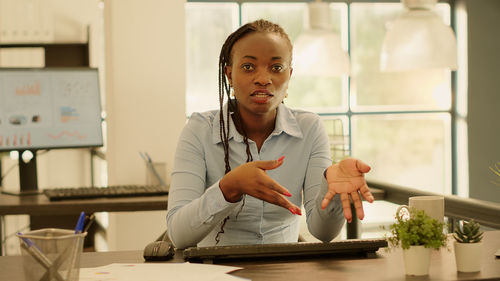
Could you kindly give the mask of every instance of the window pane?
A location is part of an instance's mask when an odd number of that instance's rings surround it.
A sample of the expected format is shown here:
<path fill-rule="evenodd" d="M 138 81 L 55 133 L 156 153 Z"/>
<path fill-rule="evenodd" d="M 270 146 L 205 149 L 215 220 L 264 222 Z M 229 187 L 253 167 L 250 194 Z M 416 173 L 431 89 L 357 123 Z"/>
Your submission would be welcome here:
<path fill-rule="evenodd" d="M 367 179 L 369 179 L 433 192 L 451 194 L 451 161 L 450 118 L 449 114 L 400 114 L 396 115 L 366 115 L 352 116 L 352 148 L 354 157 L 361 159 L 371 165 L 372 169 L 367 175 Z"/>
<path fill-rule="evenodd" d="M 219 108 L 218 93 L 218 61 L 220 50 L 227 36 L 238 27 L 238 5 L 231 3 L 186 3 L 186 39 L 187 61 L 187 75 L 186 111 L 188 116 L 195 112 L 204 111 Z"/>
<path fill-rule="evenodd" d="M 322 118 L 324 126 L 329 138 L 330 148 L 332 160 L 335 162 L 338 162 L 346 157 L 350 156 L 349 135 L 348 118 L 344 115 L 340 116 L 323 116 Z"/>
<path fill-rule="evenodd" d="M 304 18 L 307 12 L 307 4 L 303 3 L 244 3 L 242 6 L 242 24 L 244 24 L 255 20 L 262 19 L 268 20 L 279 25 L 284 28 L 292 41 L 300 34 L 304 24 Z"/>
<path fill-rule="evenodd" d="M 449 109 L 451 105 L 451 76 L 450 71 L 438 70 L 421 70 L 417 71 L 385 73 L 379 71 L 380 59 L 380 54 L 387 26 L 403 12 L 403 6 L 399 3 L 352 3 L 351 8 L 351 60 L 352 64 L 351 79 L 351 102 L 353 111 L 415 110 L 430 109 Z M 438 4 L 434 11 L 443 17 L 444 22 L 449 24 L 450 9 L 448 4 Z"/>
<path fill-rule="evenodd" d="M 343 79 L 339 77 L 332 78 L 310 77 L 301 77 L 292 75 L 288 91 L 289 95 L 285 102 L 288 105 L 294 108 L 300 108 L 311 111 L 328 113 L 331 112 L 343 112 L 347 111 L 347 78 Z M 303 29 L 308 28 L 308 9 L 306 3 L 244 3 L 242 6 L 242 23 L 244 23 L 262 18 L 278 24 L 283 27 L 288 34 L 292 42 L 298 37 Z M 342 37 L 347 45 L 347 5 L 343 3 L 330 3 L 331 29 L 335 32 L 340 33 L 340 37 Z"/>

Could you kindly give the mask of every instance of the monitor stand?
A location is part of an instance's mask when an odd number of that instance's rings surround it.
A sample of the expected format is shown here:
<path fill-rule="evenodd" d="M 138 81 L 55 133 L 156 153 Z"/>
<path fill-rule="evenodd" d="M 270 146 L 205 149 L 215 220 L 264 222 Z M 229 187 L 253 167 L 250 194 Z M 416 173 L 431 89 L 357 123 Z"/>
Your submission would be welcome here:
<path fill-rule="evenodd" d="M 33 155 L 32 159 L 28 162 L 24 162 L 22 155 L 26 150 L 19 150 L 19 170 L 20 186 L 20 190 L 3 190 L 2 188 L 2 193 L 6 194 L 22 196 L 25 195 L 34 195 L 42 193 L 38 190 L 37 174 L 36 150 L 30 150 Z"/>

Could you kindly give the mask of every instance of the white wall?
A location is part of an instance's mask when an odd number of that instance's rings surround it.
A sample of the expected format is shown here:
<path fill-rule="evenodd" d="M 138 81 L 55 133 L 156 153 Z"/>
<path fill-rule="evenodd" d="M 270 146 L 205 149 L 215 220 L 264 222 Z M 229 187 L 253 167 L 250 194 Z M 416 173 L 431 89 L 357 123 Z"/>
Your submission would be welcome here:
<path fill-rule="evenodd" d="M 174 153 L 179 134 L 185 123 L 185 43 L 184 0 L 147 0 L 143 1 L 125 0 L 105 0 L 105 31 L 106 83 L 108 123 L 108 143 L 107 147 L 108 177 L 109 184 L 145 184 L 146 169 L 138 151 L 148 152 L 155 161 L 167 162 L 169 173 L 172 166 Z M 160 235 L 166 229 L 165 212 L 154 212 L 118 214 L 110 214 L 109 226 L 107 234 L 110 250 L 140 249 Z"/>

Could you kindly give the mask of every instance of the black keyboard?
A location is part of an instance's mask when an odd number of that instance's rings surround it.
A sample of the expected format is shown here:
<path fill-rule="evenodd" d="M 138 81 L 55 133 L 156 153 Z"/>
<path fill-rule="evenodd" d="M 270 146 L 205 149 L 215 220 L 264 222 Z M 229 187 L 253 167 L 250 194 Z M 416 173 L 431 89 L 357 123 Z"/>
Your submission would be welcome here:
<path fill-rule="evenodd" d="M 242 259 L 253 258 L 286 257 L 302 256 L 300 257 L 326 255 L 334 256 L 341 255 L 368 255 L 375 252 L 381 247 L 388 247 L 387 240 L 380 238 L 374 239 L 354 239 L 335 241 L 326 243 L 318 242 L 285 243 L 271 244 L 245 245 L 223 246 L 201 247 L 193 247 L 185 249 L 183 252 L 184 259 L 188 261 L 213 263 L 216 260 Z"/>
<path fill-rule="evenodd" d="M 114 186 L 100 187 L 87 187 L 65 188 L 52 188 L 43 190 L 43 193 L 48 197 L 50 201 L 70 200 L 81 199 L 105 198 L 122 197 L 156 196 L 168 194 L 168 186 L 146 185 L 112 185 Z"/>

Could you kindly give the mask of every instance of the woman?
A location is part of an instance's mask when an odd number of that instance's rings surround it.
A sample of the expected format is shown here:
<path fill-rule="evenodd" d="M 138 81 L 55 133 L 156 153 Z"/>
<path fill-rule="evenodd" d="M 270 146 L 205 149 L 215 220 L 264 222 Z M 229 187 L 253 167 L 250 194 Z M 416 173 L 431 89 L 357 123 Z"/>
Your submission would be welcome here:
<path fill-rule="evenodd" d="M 167 219 L 167 228 L 170 237 L 177 248 L 197 246 L 296 242 L 298 238 L 300 207 L 303 203 L 306 211 L 308 228 L 312 235 L 323 241 L 330 241 L 338 234 L 344 223 L 343 215 L 350 222 L 352 218 L 349 195 L 354 202 L 358 216 L 361 220 L 364 215 L 359 193 L 371 203 L 373 198 L 362 175 L 370 170 L 369 166 L 356 159 L 347 159 L 331 166 L 330 151 L 327 136 L 320 119 L 316 114 L 289 108 L 283 104 L 292 72 L 292 45 L 288 36 L 280 26 L 264 20 L 259 20 L 242 26 L 228 37 L 222 48 L 219 60 L 219 110 L 193 114 L 181 135 L 177 148 L 170 189 Z M 224 103 L 225 95 L 229 101 Z"/>

